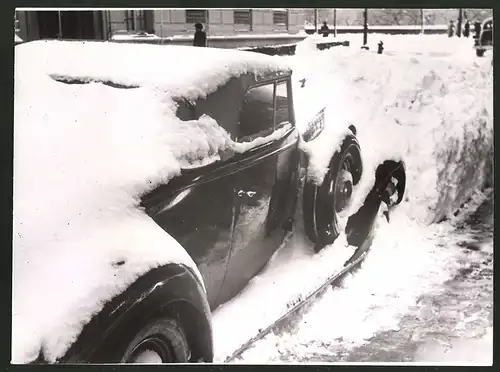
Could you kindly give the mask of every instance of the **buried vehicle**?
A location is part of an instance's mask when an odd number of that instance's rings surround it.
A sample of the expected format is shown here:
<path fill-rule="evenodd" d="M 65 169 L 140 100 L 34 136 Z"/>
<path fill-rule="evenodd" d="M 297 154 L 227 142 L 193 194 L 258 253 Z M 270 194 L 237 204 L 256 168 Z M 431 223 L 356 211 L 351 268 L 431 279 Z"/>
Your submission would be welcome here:
<path fill-rule="evenodd" d="M 238 294 L 267 264 L 291 228 L 295 209 L 302 206 L 307 234 L 318 250 L 333 242 L 340 233 L 339 214 L 346 209 L 362 173 L 361 152 L 354 127 L 348 128 L 338 151 L 333 150 L 327 173 L 321 182 L 301 178 L 301 167 L 307 166 L 309 157 L 300 145 L 321 137 L 325 123 L 324 110 L 318 112 L 301 133 L 296 128 L 292 87 L 292 71 L 281 59 L 249 52 L 177 46 L 132 45 L 97 42 L 34 41 L 15 48 L 15 162 L 14 171 L 13 362 L 103 363 L 180 362 L 213 361 L 211 311 Z M 372 226 L 381 202 L 394 206 L 401 201 L 405 186 L 404 163 L 389 159 L 378 167 L 374 186 L 360 210 L 348 220 L 345 231 L 353 246 L 360 244 Z M 296 197 L 304 184 L 302 204 Z"/>
<path fill-rule="evenodd" d="M 493 18 L 489 17 L 482 22 L 481 27 L 479 31 L 479 35 L 474 35 L 474 48 L 478 57 L 482 57 L 487 50 L 493 50 Z"/>

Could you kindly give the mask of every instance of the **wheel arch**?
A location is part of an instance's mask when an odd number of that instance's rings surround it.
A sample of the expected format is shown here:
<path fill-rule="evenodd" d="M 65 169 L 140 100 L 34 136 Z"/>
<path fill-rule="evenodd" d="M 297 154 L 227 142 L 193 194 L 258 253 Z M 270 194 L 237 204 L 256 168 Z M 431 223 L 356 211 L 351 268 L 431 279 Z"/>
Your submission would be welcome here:
<path fill-rule="evenodd" d="M 211 362 L 213 358 L 213 347 L 211 317 L 209 306 L 203 287 L 192 270 L 185 265 L 172 263 L 155 268 L 139 278 L 123 292 L 105 304 L 104 308 L 85 326 L 79 336 L 66 353 L 58 362 L 63 363 L 118 363 L 121 354 L 137 332 L 149 322 L 161 316 L 170 315 L 176 318 L 184 330 L 191 352 L 191 360 L 201 360 Z"/>
<path fill-rule="evenodd" d="M 310 180 L 306 175 L 303 191 L 303 213 L 304 227 L 306 234 L 311 241 L 316 244 L 323 245 L 321 235 L 318 231 L 316 212 L 316 201 L 318 197 L 318 191 L 320 187 L 314 180 Z M 339 156 L 350 147 L 356 150 L 353 153 L 356 162 L 356 166 L 353 173 L 353 184 L 355 185 L 360 181 L 363 170 L 363 166 L 359 142 L 354 134 L 357 130 L 354 128 L 350 128 L 352 133 L 345 136 L 340 147 L 340 150 L 334 152 L 329 161 L 329 167 L 332 167 L 336 161 L 340 161 Z"/>

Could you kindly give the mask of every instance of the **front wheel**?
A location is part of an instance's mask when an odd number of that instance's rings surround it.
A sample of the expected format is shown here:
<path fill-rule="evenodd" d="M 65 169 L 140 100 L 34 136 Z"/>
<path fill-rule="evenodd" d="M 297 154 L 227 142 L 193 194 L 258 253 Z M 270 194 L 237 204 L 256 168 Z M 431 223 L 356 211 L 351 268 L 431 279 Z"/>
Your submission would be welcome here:
<path fill-rule="evenodd" d="M 161 318 L 152 321 L 142 328 L 127 346 L 126 350 L 121 359 L 121 363 L 146 364 L 185 363 L 189 362 L 190 358 L 190 351 L 186 337 L 180 325 L 175 320 L 167 318 Z"/>
<path fill-rule="evenodd" d="M 476 56 L 481 57 L 483 57 L 485 52 L 485 50 L 483 49 L 476 49 Z"/>
<path fill-rule="evenodd" d="M 353 186 L 357 184 L 361 178 L 362 168 L 360 148 L 358 143 L 354 136 L 348 136 L 344 141 L 339 152 L 334 155 L 331 161 L 326 175 L 321 185 L 317 185 L 311 180 L 306 180 L 304 187 L 304 223 L 306 235 L 315 245 L 315 250 L 318 251 L 325 246 L 333 243 L 341 233 L 339 219 L 344 211 L 348 208 L 351 200 L 353 190 Z"/>

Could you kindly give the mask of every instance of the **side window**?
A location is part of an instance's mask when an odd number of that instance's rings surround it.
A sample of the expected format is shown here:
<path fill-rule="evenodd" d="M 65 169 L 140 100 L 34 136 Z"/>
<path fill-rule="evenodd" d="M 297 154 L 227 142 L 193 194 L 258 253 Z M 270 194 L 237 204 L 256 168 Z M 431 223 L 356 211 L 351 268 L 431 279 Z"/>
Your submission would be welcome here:
<path fill-rule="evenodd" d="M 277 84 L 276 89 L 276 100 L 275 128 L 278 128 L 284 124 L 290 122 L 288 93 L 286 80 L 285 82 L 281 82 Z"/>
<path fill-rule="evenodd" d="M 270 135 L 275 129 L 290 121 L 287 81 L 277 82 L 255 87 L 249 89 L 244 96 L 239 118 L 238 133 L 239 131 L 238 142 L 250 141 L 256 138 Z"/>
<path fill-rule="evenodd" d="M 238 134 L 238 142 L 250 141 L 258 137 L 263 137 L 271 134 L 274 128 L 274 83 L 264 85 L 251 88 L 244 95 L 239 117 Z"/>

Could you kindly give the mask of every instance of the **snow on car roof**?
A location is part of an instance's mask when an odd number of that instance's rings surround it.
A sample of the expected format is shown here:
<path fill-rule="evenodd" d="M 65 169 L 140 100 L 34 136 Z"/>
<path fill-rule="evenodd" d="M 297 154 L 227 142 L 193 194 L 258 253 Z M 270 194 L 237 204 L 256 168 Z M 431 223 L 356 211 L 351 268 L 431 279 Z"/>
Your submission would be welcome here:
<path fill-rule="evenodd" d="M 38 52 L 37 67 L 47 74 L 82 79 L 108 81 L 125 85 L 153 86 L 167 90 L 174 95 L 180 95 L 191 100 L 206 96 L 233 77 L 252 72 L 257 77 L 263 77 L 270 74 L 289 74 L 291 70 L 288 64 L 280 57 L 274 57 L 252 52 L 243 52 L 239 50 L 170 45 L 132 44 L 105 42 L 73 41 L 61 41 L 52 40 L 27 43 L 22 47 L 34 53 Z"/>
<path fill-rule="evenodd" d="M 42 351 L 45 358 L 52 362 L 63 356 L 84 326 L 110 299 L 123 291 L 138 277 L 154 267 L 170 263 L 184 264 L 201 276 L 187 252 L 138 208 L 140 195 L 179 174 L 183 166 L 194 166 L 219 159 L 219 152 L 229 148 L 237 152 L 262 142 L 238 144 L 211 118 L 205 115 L 197 120 L 183 121 L 176 116 L 175 95 L 193 98 L 205 95 L 238 74 L 272 71 L 287 71 L 277 59 L 249 52 L 227 51 L 204 48 L 84 42 L 37 41 L 15 46 L 14 134 L 13 269 L 12 361 L 19 364 L 33 361 Z M 89 84 L 66 84 L 50 77 L 63 75 L 89 80 Z M 128 85 L 139 86 L 133 89 L 122 89 Z"/>

